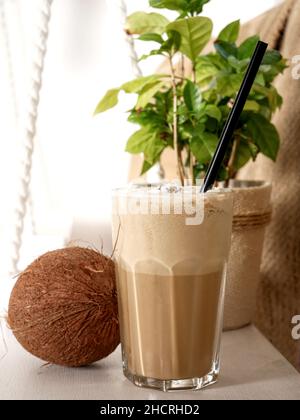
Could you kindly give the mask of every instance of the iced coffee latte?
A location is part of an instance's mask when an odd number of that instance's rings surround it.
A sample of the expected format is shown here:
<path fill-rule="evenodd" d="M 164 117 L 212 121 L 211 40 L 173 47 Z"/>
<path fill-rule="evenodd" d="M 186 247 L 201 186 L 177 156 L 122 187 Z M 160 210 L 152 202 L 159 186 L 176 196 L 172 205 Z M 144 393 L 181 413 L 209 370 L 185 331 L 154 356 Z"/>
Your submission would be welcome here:
<path fill-rule="evenodd" d="M 115 191 L 114 195 L 113 238 L 115 245 L 115 259 L 117 266 L 117 282 L 119 302 L 119 311 L 124 368 L 125 375 L 137 385 L 167 390 L 186 389 L 199 389 L 216 381 L 219 371 L 219 349 L 222 326 L 224 292 L 227 263 L 230 245 L 232 218 L 232 198 L 230 192 L 222 191 L 215 191 L 202 195 L 194 188 L 172 191 L 146 187 Z"/>

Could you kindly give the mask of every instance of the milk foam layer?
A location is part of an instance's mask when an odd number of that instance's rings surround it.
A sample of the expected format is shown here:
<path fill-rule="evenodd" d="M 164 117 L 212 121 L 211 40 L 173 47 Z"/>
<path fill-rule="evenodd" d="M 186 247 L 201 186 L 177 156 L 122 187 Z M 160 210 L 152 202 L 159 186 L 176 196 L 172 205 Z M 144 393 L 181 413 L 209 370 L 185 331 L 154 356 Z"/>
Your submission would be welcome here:
<path fill-rule="evenodd" d="M 232 214 L 232 201 L 229 193 L 217 193 L 213 192 L 204 196 L 200 194 L 204 211 L 204 218 L 200 225 L 190 226 L 186 222 L 191 214 L 189 211 L 182 214 L 175 214 L 176 202 L 181 199 L 182 195 L 173 194 L 171 201 L 171 211 L 169 215 L 162 214 L 162 206 L 158 214 L 117 214 L 121 198 L 117 194 L 114 198 L 113 237 L 116 247 L 116 254 L 123 269 L 149 274 L 162 275 L 181 275 L 204 274 L 219 271 L 228 257 Z M 159 194 L 156 190 L 146 190 L 140 189 L 134 191 L 127 196 L 127 200 L 137 199 L 143 202 L 156 193 L 161 206 L 170 195 L 166 193 Z M 197 201 L 195 189 L 194 194 L 183 197 L 184 204 Z"/>

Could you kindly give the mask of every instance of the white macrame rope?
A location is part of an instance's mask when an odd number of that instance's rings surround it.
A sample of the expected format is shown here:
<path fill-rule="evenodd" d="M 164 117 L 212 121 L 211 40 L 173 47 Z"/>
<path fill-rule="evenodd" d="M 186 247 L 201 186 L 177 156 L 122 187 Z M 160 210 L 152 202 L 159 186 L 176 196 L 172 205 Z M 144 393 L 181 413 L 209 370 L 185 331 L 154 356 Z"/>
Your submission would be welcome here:
<path fill-rule="evenodd" d="M 40 92 L 42 85 L 42 78 L 44 66 L 44 61 L 47 48 L 47 42 L 49 31 L 49 25 L 51 14 L 51 7 L 53 0 L 42 0 L 40 5 L 38 31 L 35 48 L 36 52 L 33 63 L 31 86 L 29 98 L 28 120 L 25 130 L 22 148 L 23 157 L 22 158 L 22 170 L 20 182 L 20 191 L 16 208 L 16 218 L 13 242 L 13 250 L 11 274 L 18 272 L 18 265 L 20 257 L 20 252 L 22 245 L 22 239 L 26 214 L 27 206 L 29 198 L 31 177 L 32 161 L 36 131 L 36 126 L 38 114 L 38 108 L 40 100 Z"/>
<path fill-rule="evenodd" d="M 0 28 L 2 28 L 2 32 L 3 36 L 7 67 L 9 84 L 10 90 L 10 96 L 12 100 L 13 111 L 14 115 L 14 121 L 16 129 L 19 130 L 19 112 L 17 95 L 17 91 L 15 81 L 15 76 L 12 58 L 11 51 L 11 44 L 9 31 L 7 22 L 8 22 L 5 5 L 5 0 L 0 0 Z M 34 217 L 34 213 L 32 195 L 31 190 L 28 204 L 30 212 L 31 223 L 32 233 L 35 234 L 36 228 Z M 19 12 L 16 17 L 19 18 Z M 19 7 L 17 2 L 16 7 Z"/>
<path fill-rule="evenodd" d="M 133 37 L 127 34 L 125 30 L 125 25 L 127 17 L 127 9 L 126 2 L 123 0 L 115 0 L 116 4 L 120 11 L 121 21 L 123 31 L 125 36 L 125 40 L 128 46 L 129 54 L 130 62 L 131 60 L 132 69 L 134 77 L 141 77 L 142 75 L 142 71 L 139 65 L 139 61 L 137 53 L 135 49 L 135 46 Z"/>
<path fill-rule="evenodd" d="M 0 0 L 0 27 L 2 29 L 6 58 L 8 73 L 9 82 L 13 108 L 16 123 L 18 122 L 19 116 L 16 91 L 15 80 L 11 53 L 11 49 L 9 32 L 7 24 L 7 20 L 5 4 L 4 0 Z"/>

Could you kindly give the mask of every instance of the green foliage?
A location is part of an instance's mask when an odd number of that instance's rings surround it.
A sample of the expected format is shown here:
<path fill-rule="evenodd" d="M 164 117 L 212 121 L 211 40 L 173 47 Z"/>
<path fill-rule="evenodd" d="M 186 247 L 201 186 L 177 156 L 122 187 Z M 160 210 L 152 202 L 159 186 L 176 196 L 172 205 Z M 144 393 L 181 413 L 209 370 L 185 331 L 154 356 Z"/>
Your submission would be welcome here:
<path fill-rule="evenodd" d="M 149 34 L 147 33 L 154 34 L 158 34 L 160 35 L 165 32 L 165 29 L 169 22 L 167 18 L 160 14 L 154 13 L 136 12 L 128 17 L 125 28 L 128 34 L 134 35 L 139 34 L 137 35 Z"/>
<path fill-rule="evenodd" d="M 161 79 L 164 75 L 160 75 L 156 74 L 158 75 L 153 75 L 144 77 L 140 77 L 124 84 L 122 86 L 120 89 L 125 91 L 127 93 L 140 93 L 143 89 L 149 85 L 152 85 L 152 83 L 157 81 Z"/>
<path fill-rule="evenodd" d="M 149 3 L 151 7 L 162 9 L 166 9 L 178 11 L 182 11 L 185 10 L 187 2 L 185 1 L 187 0 L 150 0 Z"/>
<path fill-rule="evenodd" d="M 159 43 L 161 46 L 164 42 L 164 40 L 162 36 L 158 34 L 154 33 L 145 33 L 139 37 L 139 40 L 143 41 L 147 41 Z"/>
<path fill-rule="evenodd" d="M 231 23 L 222 30 L 217 39 L 220 41 L 231 43 L 235 43 L 237 40 L 239 34 L 240 26 L 240 22 L 239 20 Z"/>
<path fill-rule="evenodd" d="M 257 145 L 260 152 L 274 161 L 276 160 L 280 145 L 280 139 L 277 131 L 274 125 L 268 121 L 265 117 L 259 114 L 252 114 L 247 123 L 246 129 L 252 142 Z"/>
<path fill-rule="evenodd" d="M 209 18 L 201 17 L 193 17 L 186 19 L 181 19 L 171 23 L 167 26 L 167 30 L 175 31 L 179 33 L 181 37 L 181 43 L 179 49 L 182 53 L 188 57 L 193 63 L 202 51 L 209 41 L 211 37 L 212 31 L 212 23 Z"/>
<path fill-rule="evenodd" d="M 220 40 L 217 40 L 215 44 L 215 48 L 221 57 L 226 60 L 230 57 L 232 57 L 236 58 L 238 53 L 238 50 L 235 44 L 228 42 Z"/>
<path fill-rule="evenodd" d="M 188 158 L 186 171 L 190 170 L 190 156 L 194 156 L 195 164 L 193 170 L 194 176 L 202 176 L 206 170 L 216 149 L 221 132 L 230 111 L 259 38 L 255 35 L 238 44 L 240 21 L 235 21 L 226 26 L 220 33 L 215 42 L 215 51 L 204 55 L 200 55 L 211 38 L 212 30 L 212 23 L 210 19 L 200 16 L 204 5 L 210 0 L 149 0 L 150 6 L 160 9 L 167 9 L 179 12 L 177 19 L 170 23 L 162 14 L 138 12 L 128 17 L 126 25 L 127 32 L 136 36 L 139 41 L 155 43 L 157 47 L 141 57 L 142 61 L 150 56 L 161 55 L 171 63 L 171 70 L 169 74 L 157 74 L 139 78 L 123 84 L 120 88 L 109 90 L 97 107 L 95 113 L 101 113 L 117 105 L 120 91 L 137 95 L 136 106 L 129 111 L 128 121 L 140 127 L 129 139 L 126 148 L 128 153 L 145 155 L 142 173 L 146 173 L 160 158 L 165 148 L 174 147 L 174 112 L 177 118 L 178 151 L 185 151 Z M 260 152 L 275 161 L 280 147 L 279 135 L 271 120 L 274 113 L 282 104 L 282 99 L 273 83 L 276 77 L 286 69 L 286 62 L 277 50 L 268 50 L 235 132 L 218 179 L 227 180 L 235 175 L 250 159 L 255 160 Z M 184 57 L 183 64 L 188 59 L 192 61 L 193 73 L 192 77 L 186 77 L 175 67 L 175 57 Z"/>
<path fill-rule="evenodd" d="M 247 59 L 253 55 L 254 51 L 259 40 L 259 37 L 255 35 L 247 39 L 239 46 L 238 51 L 238 56 L 237 58 L 241 61 L 245 59 Z"/>
<path fill-rule="evenodd" d="M 104 98 L 100 101 L 95 110 L 94 115 L 105 112 L 106 111 L 114 107 L 118 104 L 118 97 L 120 90 L 121 89 L 111 89 L 105 94 Z"/>
<path fill-rule="evenodd" d="M 205 115 L 206 115 L 220 122 L 222 118 L 222 114 L 219 108 L 215 105 L 210 104 L 212 105 L 207 105 L 205 108 Z"/>
<path fill-rule="evenodd" d="M 99 103 L 97 106 L 94 115 L 102 113 L 114 107 L 118 104 L 118 98 L 119 94 L 122 89 L 125 93 L 132 94 L 138 94 L 139 96 L 137 104 L 137 107 L 142 107 L 146 105 L 153 97 L 157 91 L 161 89 L 164 85 L 168 83 L 166 76 L 157 74 L 152 76 L 142 77 L 138 78 L 124 84 L 119 88 L 109 90 Z"/>
<path fill-rule="evenodd" d="M 224 163 L 224 167 L 220 174 L 220 180 L 236 174 L 238 170 L 246 164 L 250 159 L 255 160 L 258 154 L 261 153 L 275 161 L 280 147 L 280 139 L 276 127 L 272 124 L 271 119 L 275 111 L 282 106 L 282 98 L 274 86 L 273 83 L 278 74 L 282 73 L 286 67 L 286 62 L 278 51 L 268 50 L 255 83 L 249 97 L 232 142 L 232 146 Z M 202 91 L 203 100 L 209 103 L 213 102 L 222 113 L 221 123 L 215 134 L 220 135 L 220 129 L 224 124 L 241 83 L 250 60 L 259 39 L 256 35 L 249 38 L 238 46 L 234 40 L 238 35 L 239 22 L 233 22 L 222 31 L 215 43 L 215 52 L 198 58 L 196 66 L 197 79 Z M 229 164 L 234 142 L 238 145 L 231 175 L 225 169 Z M 208 162 L 197 159 L 202 166 L 202 170 L 206 170 Z M 200 148 L 200 153 L 204 154 Z"/>
<path fill-rule="evenodd" d="M 201 91 L 197 84 L 193 83 L 192 81 L 188 80 L 184 89 L 183 96 L 184 94 L 184 101 L 186 106 L 188 110 L 195 113 L 199 111 L 201 106 L 202 98 Z"/>
<path fill-rule="evenodd" d="M 191 149 L 199 164 L 205 164 L 210 161 L 214 154 L 218 143 L 218 137 L 214 134 L 207 132 L 200 132 L 192 138 L 191 143 Z"/>
<path fill-rule="evenodd" d="M 193 15 L 202 13 L 203 7 L 204 5 L 210 1 L 211 0 L 150 0 L 149 2 L 150 6 L 154 7 L 154 8 L 174 10 L 179 12 L 181 14 L 186 13 L 184 14 L 189 14 L 189 13 Z"/>
<path fill-rule="evenodd" d="M 152 100 L 156 93 L 162 89 L 165 85 L 165 81 L 157 81 L 150 84 L 143 88 L 139 95 L 139 96 L 136 107 L 138 109 L 143 108 Z"/>
<path fill-rule="evenodd" d="M 143 127 L 132 135 L 127 142 L 126 151 L 132 154 L 138 154 L 143 153 L 145 162 L 148 162 L 143 166 L 148 170 L 158 161 L 162 152 L 166 148 L 165 142 L 161 139 L 156 131 L 153 131 L 153 129 L 150 125 Z"/>
<path fill-rule="evenodd" d="M 179 50 L 181 43 L 181 38 L 179 33 L 174 31 L 168 30 L 165 36 L 165 40 L 163 37 L 159 42 L 157 36 L 155 42 L 160 44 L 160 48 L 150 51 L 150 53 L 143 55 L 140 59 L 140 61 L 144 60 L 152 56 L 160 55 L 169 56 L 174 54 L 179 51 Z M 146 38 L 148 38 L 147 41 L 151 40 L 154 41 L 152 34 L 145 34 Z M 141 36 L 139 39 L 141 40 Z"/>

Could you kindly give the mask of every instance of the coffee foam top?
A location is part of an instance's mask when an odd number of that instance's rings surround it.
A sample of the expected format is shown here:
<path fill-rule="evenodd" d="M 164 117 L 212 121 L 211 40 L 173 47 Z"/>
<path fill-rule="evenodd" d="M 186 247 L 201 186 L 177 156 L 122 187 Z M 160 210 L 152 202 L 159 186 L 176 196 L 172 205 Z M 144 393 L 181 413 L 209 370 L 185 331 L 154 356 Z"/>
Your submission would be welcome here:
<path fill-rule="evenodd" d="M 204 194 L 198 193 L 199 189 L 191 188 L 184 188 L 171 194 L 173 198 L 171 202 L 172 211 L 176 208 L 176 200 L 181 200 L 184 195 L 185 212 L 178 214 L 174 211 L 169 214 L 145 212 L 132 213 L 119 211 L 119 192 L 114 200 L 113 228 L 114 234 L 114 243 L 116 243 L 116 259 L 129 269 L 150 274 L 164 274 L 180 271 L 184 267 L 186 275 L 195 274 L 204 274 L 219 271 L 227 260 L 229 251 L 232 217 L 232 200 L 228 190 L 217 190 Z M 160 204 L 164 203 L 165 199 L 170 197 L 170 191 L 165 192 L 160 189 L 137 188 L 138 191 L 129 189 L 129 194 L 125 196 L 125 201 L 137 202 L 137 207 L 142 204 L 146 197 L 158 195 Z M 202 197 L 203 210 L 204 216 L 200 223 L 193 225 L 187 224 L 187 217 L 189 206 L 185 203 L 192 204 L 195 196 Z M 180 194 L 188 190 L 194 194 Z M 164 207 L 160 205 L 159 210 Z M 226 193 L 225 199 L 223 192 Z"/>
<path fill-rule="evenodd" d="M 190 194 L 194 196 L 210 197 L 213 195 L 217 195 L 228 194 L 232 190 L 223 188 L 215 188 L 205 193 L 201 193 L 201 186 L 182 186 L 175 183 L 163 183 L 161 184 L 130 184 L 123 188 L 113 190 L 113 195 L 116 196 L 124 195 L 132 197 L 140 197 L 152 195 L 157 196 L 157 195 L 164 196 L 168 196 L 171 194 L 175 196 L 186 195 Z"/>

